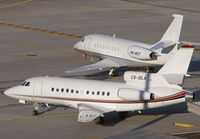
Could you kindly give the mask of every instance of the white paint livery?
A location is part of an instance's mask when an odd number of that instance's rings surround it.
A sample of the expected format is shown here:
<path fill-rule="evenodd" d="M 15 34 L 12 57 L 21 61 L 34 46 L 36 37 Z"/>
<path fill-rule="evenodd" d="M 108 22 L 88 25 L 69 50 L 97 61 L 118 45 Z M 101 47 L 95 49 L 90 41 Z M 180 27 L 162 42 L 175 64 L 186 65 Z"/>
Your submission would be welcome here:
<path fill-rule="evenodd" d="M 38 77 L 27 79 L 22 85 L 13 87 L 9 89 L 4 92 L 7 96 L 18 99 L 22 102 L 31 101 L 35 103 L 57 104 L 60 105 L 68 106 L 79 109 L 78 121 L 83 122 L 88 122 L 93 120 L 97 118 L 105 113 L 115 111 L 117 112 L 134 111 L 160 107 L 181 103 L 186 101 L 184 96 L 189 92 L 184 90 L 180 85 L 169 83 L 169 79 L 166 79 L 163 75 L 168 73 L 165 69 L 169 69 L 169 73 L 170 74 L 172 73 L 175 75 L 180 73 L 177 69 L 185 68 L 180 72 L 185 75 L 189 65 L 189 60 L 190 62 L 192 54 L 194 47 L 188 47 L 186 48 L 180 48 L 175 54 L 161 70 L 157 73 L 149 73 L 137 72 L 129 71 L 125 73 L 124 78 L 125 82 L 120 82 L 102 81 L 94 80 L 78 79 L 58 77 Z M 186 65 L 178 64 L 183 62 L 184 61 Z M 176 67 L 172 67 L 173 65 L 177 65 Z M 177 80 L 183 80 L 182 78 Z M 177 58 L 179 60 L 174 60 Z"/>
<path fill-rule="evenodd" d="M 125 66 L 130 67 L 150 67 L 164 65 L 175 53 L 178 49 L 179 39 L 181 31 L 183 16 L 174 14 L 174 19 L 159 42 L 155 44 L 149 44 L 118 38 L 114 35 L 115 36 L 108 36 L 96 34 L 92 34 L 84 36 L 82 40 L 78 42 L 73 47 L 87 57 L 88 55 L 92 59 L 96 58 L 100 61 L 91 65 L 89 65 L 66 71 L 67 73 L 87 71 L 88 70 L 107 68 L 112 68 L 112 69 Z"/>

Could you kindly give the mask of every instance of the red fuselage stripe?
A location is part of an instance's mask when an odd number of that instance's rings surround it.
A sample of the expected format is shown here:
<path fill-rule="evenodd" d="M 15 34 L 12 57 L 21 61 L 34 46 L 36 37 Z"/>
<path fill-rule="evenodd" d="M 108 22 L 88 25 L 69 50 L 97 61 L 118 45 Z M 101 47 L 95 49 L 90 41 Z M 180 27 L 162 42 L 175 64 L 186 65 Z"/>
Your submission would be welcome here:
<path fill-rule="evenodd" d="M 77 101 L 92 102 L 108 103 L 148 103 L 157 102 L 170 100 L 175 99 L 181 98 L 185 96 L 186 92 L 181 92 L 183 93 L 180 93 L 176 95 L 168 97 L 160 98 L 152 100 L 144 100 L 134 101 L 114 100 L 104 100 L 88 99 L 81 99 L 69 98 L 55 97 L 39 96 L 21 95 L 19 95 L 17 96 L 31 97 L 51 99 L 65 100 L 72 101 Z M 16 93 L 15 95 L 17 95 Z"/>

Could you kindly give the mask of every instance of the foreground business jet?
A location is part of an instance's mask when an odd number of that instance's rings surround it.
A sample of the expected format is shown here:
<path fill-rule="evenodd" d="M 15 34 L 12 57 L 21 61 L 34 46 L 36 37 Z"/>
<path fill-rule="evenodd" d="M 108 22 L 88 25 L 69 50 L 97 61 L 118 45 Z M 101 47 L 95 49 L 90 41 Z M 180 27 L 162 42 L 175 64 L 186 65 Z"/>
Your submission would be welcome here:
<path fill-rule="evenodd" d="M 114 35 L 115 36 L 108 36 L 96 34 L 92 34 L 84 36 L 83 39 L 75 44 L 74 47 L 77 51 L 81 52 L 85 57 L 89 56 L 93 62 L 98 60 L 98 62 L 93 64 L 66 71 L 67 73 L 80 72 L 90 70 L 107 68 L 111 68 L 109 75 L 113 76 L 113 75 L 117 74 L 115 69 L 119 67 L 151 67 L 163 65 L 171 58 L 178 49 L 179 40 L 183 19 L 182 15 L 173 14 L 174 19 L 159 42 L 155 44 L 149 44 L 123 39 L 118 38 Z"/>
<path fill-rule="evenodd" d="M 138 111 L 152 108 L 156 108 L 180 103 L 184 102 L 188 100 L 192 100 L 193 95 L 190 91 L 186 91 L 179 85 L 183 83 L 184 76 L 188 76 L 187 73 L 188 68 L 194 49 L 192 45 L 183 45 L 163 67 L 156 73 L 150 73 L 129 71 L 125 72 L 124 78 L 125 82 L 118 82 L 104 81 L 68 78 L 58 77 L 37 77 L 28 79 L 21 85 L 13 87 L 5 91 L 5 95 L 19 100 L 20 103 L 25 103 L 28 101 L 34 102 L 34 106 L 35 110 L 33 112 L 34 116 L 38 114 L 38 103 L 52 104 L 59 105 L 69 106 L 74 108 L 79 109 L 78 122 L 89 122 L 95 119 L 97 123 L 103 123 L 104 119 L 103 117 L 104 113 L 113 112 L 120 112 L 119 115 L 120 117 L 124 117 L 127 111 Z"/>

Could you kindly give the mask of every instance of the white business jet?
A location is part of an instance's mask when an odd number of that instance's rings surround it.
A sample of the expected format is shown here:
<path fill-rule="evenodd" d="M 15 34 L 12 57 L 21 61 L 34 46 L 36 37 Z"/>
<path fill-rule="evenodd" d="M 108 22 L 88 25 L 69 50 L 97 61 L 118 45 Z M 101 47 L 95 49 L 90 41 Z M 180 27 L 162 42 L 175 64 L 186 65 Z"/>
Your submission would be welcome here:
<path fill-rule="evenodd" d="M 150 73 L 129 71 L 125 72 L 124 78 L 125 82 L 120 82 L 102 81 L 94 80 L 78 79 L 59 77 L 37 77 L 28 79 L 21 85 L 13 87 L 5 91 L 5 95 L 19 100 L 20 103 L 25 103 L 28 101 L 34 102 L 34 106 L 35 110 L 33 112 L 34 116 L 38 114 L 38 103 L 61 105 L 67 106 L 75 108 L 79 110 L 78 121 L 81 122 L 89 122 L 95 119 L 97 123 L 103 123 L 104 120 L 103 115 L 109 112 L 120 112 L 119 115 L 122 119 L 124 117 L 127 111 L 138 111 L 152 108 L 156 108 L 180 103 L 184 102 L 187 100 L 192 100 L 193 94 L 189 91 L 184 90 L 181 86 L 178 86 L 183 83 L 184 76 L 188 76 L 187 73 L 188 68 L 194 49 L 192 45 L 183 45 L 163 67 L 156 73 Z"/>
<path fill-rule="evenodd" d="M 163 65 L 171 58 L 178 49 L 179 39 L 181 31 L 183 19 L 182 15 L 173 14 L 174 19 L 159 42 L 155 44 L 149 44 L 118 38 L 114 35 L 112 36 L 108 36 L 96 34 L 92 34 L 84 36 L 81 41 L 77 42 L 74 46 L 75 49 L 83 54 L 85 58 L 90 57 L 92 62 L 97 61 L 99 62 L 89 65 L 88 65 L 67 71 L 65 72 L 69 73 L 86 71 L 90 70 L 107 68 L 111 68 L 109 75 L 113 76 L 113 75 L 117 74 L 115 69 L 121 67 L 151 67 Z"/>

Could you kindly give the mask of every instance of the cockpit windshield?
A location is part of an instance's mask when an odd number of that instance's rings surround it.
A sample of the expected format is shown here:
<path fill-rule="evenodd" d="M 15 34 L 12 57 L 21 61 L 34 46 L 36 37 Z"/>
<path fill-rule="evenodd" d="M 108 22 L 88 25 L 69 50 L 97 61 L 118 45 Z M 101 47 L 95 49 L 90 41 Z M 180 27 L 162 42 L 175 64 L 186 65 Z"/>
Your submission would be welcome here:
<path fill-rule="evenodd" d="M 84 42 L 85 38 L 81 38 L 83 39 L 80 41 Z"/>
<path fill-rule="evenodd" d="M 25 86 L 30 86 L 30 82 L 25 81 L 20 85 Z"/>

